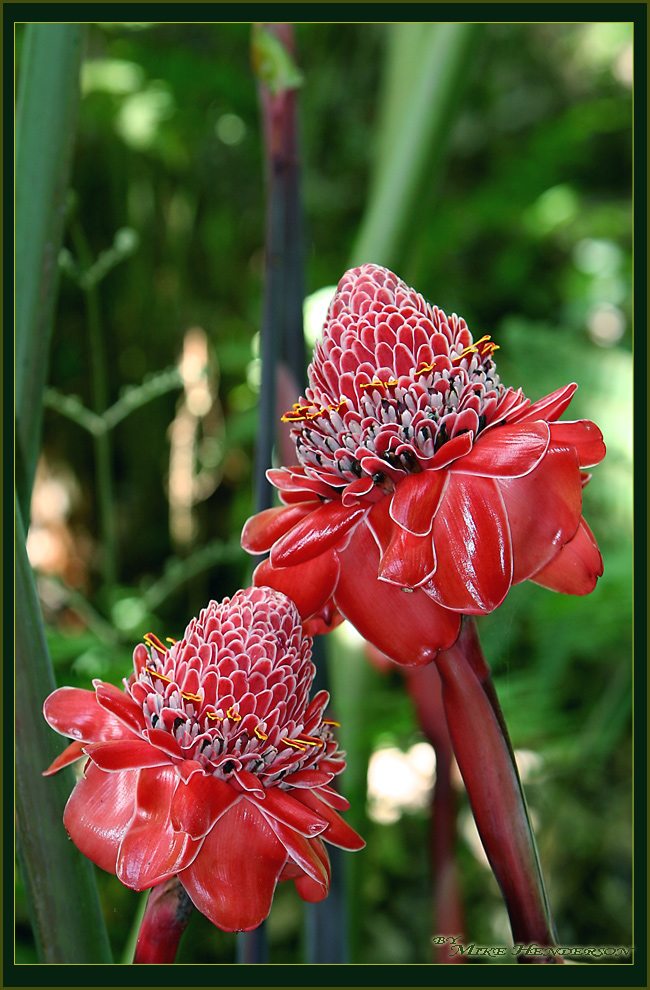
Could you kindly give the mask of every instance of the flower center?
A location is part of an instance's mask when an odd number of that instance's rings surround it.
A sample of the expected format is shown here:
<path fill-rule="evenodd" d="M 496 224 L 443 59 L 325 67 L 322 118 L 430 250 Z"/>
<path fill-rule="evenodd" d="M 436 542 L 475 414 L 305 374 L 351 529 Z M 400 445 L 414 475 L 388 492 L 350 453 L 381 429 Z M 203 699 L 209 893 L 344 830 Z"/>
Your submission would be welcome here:
<path fill-rule="evenodd" d="M 340 383 L 346 391 L 336 400 L 318 385 L 307 390 L 307 401 L 301 401 L 282 417 L 282 421 L 295 424 L 292 433 L 300 463 L 331 485 L 342 486 L 370 474 L 380 488 L 388 477 L 420 471 L 428 467 L 439 449 L 452 438 L 471 431 L 473 439 L 495 419 L 500 402 L 507 392 L 497 374 L 493 354 L 497 347 L 486 335 L 475 343 L 463 344 L 470 333 L 466 330 L 455 346 L 440 346 L 441 353 L 416 362 L 405 374 L 403 360 L 396 354 L 391 367 L 379 368 L 374 376 L 363 363 L 354 374 L 342 374 Z"/>
<path fill-rule="evenodd" d="M 337 724 L 321 718 L 321 709 L 311 715 L 306 703 L 310 677 L 302 677 L 302 689 L 294 683 L 298 679 L 281 667 L 274 678 L 268 658 L 261 656 L 259 637 L 253 636 L 247 645 L 252 654 L 260 654 L 259 665 L 267 676 L 255 675 L 255 664 L 247 663 L 252 668 L 248 677 L 226 656 L 221 663 L 212 661 L 216 652 L 208 643 L 198 646 L 184 639 L 168 648 L 151 632 L 143 638 L 150 652 L 126 686 L 128 692 L 142 708 L 147 728 L 167 732 L 179 746 L 182 760 L 196 760 L 207 772 L 225 780 L 243 770 L 255 774 L 263 786 L 275 784 L 298 769 L 315 768 L 320 760 L 336 748 L 330 726 Z M 309 662 L 309 655 L 304 646 L 296 659 L 289 654 L 292 669 L 299 673 Z M 249 689 L 251 684 L 261 690 L 255 695 Z M 202 661 L 201 650 L 207 662 Z"/>

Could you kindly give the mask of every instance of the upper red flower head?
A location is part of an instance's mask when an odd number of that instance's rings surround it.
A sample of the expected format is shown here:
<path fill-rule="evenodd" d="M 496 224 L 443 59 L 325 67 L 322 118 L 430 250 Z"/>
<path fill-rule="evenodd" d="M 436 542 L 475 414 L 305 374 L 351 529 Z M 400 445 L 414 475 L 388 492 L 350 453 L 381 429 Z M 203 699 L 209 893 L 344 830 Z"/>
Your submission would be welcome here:
<path fill-rule="evenodd" d="M 116 874 L 126 886 L 142 891 L 177 874 L 197 908 L 224 930 L 247 930 L 257 926 L 268 914 L 277 880 L 292 878 L 305 900 L 321 900 L 329 890 L 329 860 L 322 839 L 352 850 L 363 847 L 363 841 L 335 812 L 350 805 L 327 785 L 345 766 L 323 711 L 330 697 L 321 690 L 309 704 L 308 694 L 314 674 L 310 639 L 304 635 L 295 606 L 283 595 L 265 587 L 241 591 L 220 604 L 212 602 L 188 626 L 182 639 L 168 649 L 151 633 L 134 651 L 134 672 L 124 683 L 125 691 L 97 680 L 94 692 L 64 687 L 50 695 L 44 705 L 44 717 L 56 731 L 76 739 L 46 772 L 51 773 L 86 754 L 90 759 L 65 808 L 64 825 L 78 848 L 100 867 Z"/>
<path fill-rule="evenodd" d="M 512 584 L 529 578 L 557 590 L 581 594 L 592 590 L 603 565 L 593 536 L 581 516 L 582 488 L 588 479 L 582 469 L 599 462 L 606 452 L 599 429 L 589 421 L 557 422 L 578 387 L 572 383 L 533 404 L 520 391 L 501 384 L 494 360 L 495 344 L 486 336 L 475 342 L 463 318 L 447 316 L 386 269 L 370 264 L 348 271 L 339 284 L 309 371 L 310 388 L 282 419 L 291 423 L 300 465 L 267 472 L 285 505 L 256 515 L 245 526 L 241 543 L 251 554 L 271 550 L 270 559 L 257 567 L 255 581 L 281 589 L 295 600 L 311 632 L 324 631 L 346 616 L 369 641 L 400 663 L 423 664 L 455 642 L 462 613 L 489 613 L 502 602 Z"/>

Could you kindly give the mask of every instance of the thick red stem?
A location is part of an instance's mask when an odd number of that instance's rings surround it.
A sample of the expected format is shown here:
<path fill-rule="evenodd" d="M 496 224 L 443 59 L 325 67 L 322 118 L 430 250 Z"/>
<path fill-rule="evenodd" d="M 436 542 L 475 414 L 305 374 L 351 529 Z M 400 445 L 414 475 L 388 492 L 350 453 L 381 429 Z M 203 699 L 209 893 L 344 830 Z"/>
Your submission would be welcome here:
<path fill-rule="evenodd" d="M 407 687 L 415 705 L 419 725 L 434 748 L 436 756 L 436 777 L 431 806 L 431 857 L 433 896 L 433 936 L 453 936 L 463 941 L 464 917 L 456 857 L 456 800 L 451 781 L 453 750 L 444 714 L 441 679 L 435 664 L 405 670 Z M 446 942 L 442 944 L 434 943 L 435 961 L 442 964 L 466 962 L 464 955 L 458 952 L 451 955 Z"/>
<path fill-rule="evenodd" d="M 191 900 L 176 876 L 151 889 L 138 937 L 133 963 L 174 963 L 180 939 L 188 923 L 193 907 Z"/>
<path fill-rule="evenodd" d="M 515 942 L 552 947 L 557 943 L 539 864 L 536 847 L 510 742 L 487 665 L 474 630 L 464 630 L 455 645 L 438 655 L 436 662 L 442 679 L 444 708 L 455 753 L 467 790 L 481 840 L 506 902 Z M 519 956 L 521 962 L 561 962 L 561 956 Z"/>

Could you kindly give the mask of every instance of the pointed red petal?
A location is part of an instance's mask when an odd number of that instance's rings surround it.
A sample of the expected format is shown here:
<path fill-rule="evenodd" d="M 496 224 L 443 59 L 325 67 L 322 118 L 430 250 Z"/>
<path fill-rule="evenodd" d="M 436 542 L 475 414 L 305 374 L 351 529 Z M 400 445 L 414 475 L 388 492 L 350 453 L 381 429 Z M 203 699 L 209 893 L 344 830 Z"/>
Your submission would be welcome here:
<path fill-rule="evenodd" d="M 300 800 L 328 822 L 328 827 L 321 837 L 325 841 L 348 850 L 358 850 L 364 848 L 366 843 L 351 826 L 346 823 L 331 806 L 327 804 L 310 791 L 300 791 Z"/>
<path fill-rule="evenodd" d="M 493 478 L 500 477 L 520 477 L 526 475 L 538 465 L 548 449 L 550 438 L 550 430 L 548 424 L 544 422 L 527 423 L 499 426 L 488 430 L 479 436 L 471 451 L 453 466 L 452 471 L 468 475 L 475 475 Z"/>
<path fill-rule="evenodd" d="M 264 799 L 255 801 L 257 806 L 269 820 L 274 819 L 307 837 L 312 838 L 324 831 L 328 825 L 328 821 L 309 810 L 305 806 L 304 802 L 293 797 L 288 792 L 277 787 L 264 788 Z"/>
<path fill-rule="evenodd" d="M 348 810 L 350 807 L 350 803 L 345 797 L 329 786 L 322 786 L 314 790 L 317 796 L 337 810 Z"/>
<path fill-rule="evenodd" d="M 471 434 L 467 433 L 455 437 L 443 444 L 434 456 L 429 467 L 439 470 L 443 469 L 459 458 L 465 456 L 471 451 L 473 443 Z"/>
<path fill-rule="evenodd" d="M 508 422 L 530 422 L 538 420 L 544 420 L 548 422 L 553 422 L 559 418 L 569 405 L 578 386 L 575 382 L 558 389 L 527 407 L 520 412 L 514 414 L 512 418 L 508 417 Z"/>
<path fill-rule="evenodd" d="M 397 663 L 413 666 L 421 665 L 432 661 L 439 650 L 448 648 L 456 640 L 460 626 L 460 616 L 441 607 L 420 588 L 406 593 L 393 584 L 378 580 L 379 549 L 366 523 L 355 529 L 351 543 L 341 556 L 341 572 L 335 594 L 335 602 L 340 611 L 355 627 L 362 636 Z"/>
<path fill-rule="evenodd" d="M 241 799 L 242 795 L 226 782 L 210 774 L 196 773 L 185 783 L 179 783 L 174 793 L 171 806 L 171 819 L 174 830 L 185 832 L 195 839 L 205 836 L 217 821 L 230 807 Z"/>
<path fill-rule="evenodd" d="M 170 810 L 174 792 L 179 783 L 175 770 L 170 768 L 144 770 L 140 772 L 136 792 L 135 810 L 119 849 L 116 867 L 117 876 L 125 885 L 136 890 L 145 890 L 163 881 L 187 867 L 200 848 L 200 842 L 194 842 L 188 835 L 174 831 L 170 820 Z"/>
<path fill-rule="evenodd" d="M 300 521 L 271 548 L 271 560 L 274 567 L 294 566 L 305 563 L 337 546 L 348 531 L 363 515 L 364 507 L 350 508 L 337 501 L 331 501 L 325 503 Z"/>
<path fill-rule="evenodd" d="M 89 744 L 84 747 L 84 751 L 100 769 L 110 772 L 168 765 L 171 761 L 169 756 L 151 745 L 147 741 L 138 739 L 129 739 Z"/>
<path fill-rule="evenodd" d="M 449 473 L 444 470 L 428 470 L 415 474 L 408 475 L 399 482 L 390 503 L 390 517 L 403 529 L 416 536 L 425 536 L 431 532 L 433 522 Z"/>
<path fill-rule="evenodd" d="M 65 807 L 63 821 L 66 830 L 79 850 L 93 862 L 106 871 L 115 874 L 118 849 L 134 811 L 138 771 L 111 774 L 103 772 L 90 762 L 86 768 L 85 777 L 78 781 Z"/>
<path fill-rule="evenodd" d="M 284 782 L 294 787 L 320 788 L 328 783 L 333 779 L 333 775 L 319 770 L 299 770 L 284 778 Z"/>
<path fill-rule="evenodd" d="M 433 540 L 439 564 L 432 580 L 423 588 L 435 601 L 447 608 L 470 614 L 490 612 L 503 601 L 512 583 L 512 550 L 507 515 L 497 482 L 490 478 L 467 476 L 453 473 L 434 522 Z"/>
<path fill-rule="evenodd" d="M 84 743 L 75 741 L 68 746 L 52 763 L 46 771 L 43 771 L 43 776 L 47 776 L 52 774 L 64 767 L 85 756 L 82 748 Z"/>
<path fill-rule="evenodd" d="M 322 608 L 332 595 L 339 576 L 339 563 L 335 551 L 329 551 L 303 564 L 284 568 L 274 568 L 269 559 L 264 561 L 254 571 L 254 585 L 259 586 L 265 585 L 284 593 L 294 601 L 304 621 Z"/>
<path fill-rule="evenodd" d="M 275 819 L 269 818 L 268 820 L 273 830 L 284 846 L 292 860 L 309 876 L 316 882 L 328 886 L 329 879 L 328 874 L 320 859 L 316 854 L 307 838 Z"/>
<path fill-rule="evenodd" d="M 243 549 L 252 554 L 258 554 L 270 550 L 274 543 L 283 536 L 299 521 L 314 510 L 316 503 L 312 502 L 304 502 L 289 506 L 274 507 L 263 511 L 249 518 L 243 527 L 241 541 Z"/>
<path fill-rule="evenodd" d="M 381 558 L 378 570 L 379 579 L 407 588 L 414 588 L 431 578 L 436 568 L 436 561 L 430 533 L 424 536 L 416 536 L 404 529 L 393 520 L 390 514 L 391 502 L 387 497 L 374 505 L 367 518 L 367 524 L 373 533 L 381 551 Z M 400 481 L 397 491 L 405 483 Z"/>
<path fill-rule="evenodd" d="M 43 713 L 46 720 L 51 727 L 61 734 L 81 741 L 92 742 L 123 738 L 130 735 L 121 721 L 99 705 L 94 691 L 70 687 L 63 687 L 54 691 L 46 700 L 43 707 Z"/>
<path fill-rule="evenodd" d="M 258 926 L 267 916 L 270 910 L 276 884 L 287 859 L 287 850 L 257 807 L 244 798 L 224 815 L 207 835 L 199 854 L 191 865 L 183 871 L 179 878 L 196 907 L 214 924 L 225 931 L 248 931 Z"/>
<path fill-rule="evenodd" d="M 329 891 L 331 872 L 329 857 L 326 849 L 320 837 L 309 841 L 315 855 L 320 859 L 327 876 L 327 883 L 324 885 L 314 880 L 309 876 L 303 873 L 295 878 L 295 884 L 297 891 L 303 900 L 311 903 L 315 903 L 323 900 L 327 895 Z"/>
<path fill-rule="evenodd" d="M 137 704 L 121 690 L 114 685 L 95 679 L 93 683 L 99 705 L 105 710 L 110 712 L 123 722 L 133 733 L 138 734 L 144 729 L 146 724 L 141 707 Z"/>
<path fill-rule="evenodd" d="M 585 520 L 581 519 L 579 527 L 573 539 L 563 547 L 553 561 L 533 576 L 531 580 L 551 590 L 563 593 L 582 595 L 590 593 L 594 588 L 598 578 L 603 574 L 603 565 L 602 558 L 592 533 Z"/>
<path fill-rule="evenodd" d="M 581 469 L 597 465 L 604 458 L 606 450 L 601 431 L 593 422 L 585 420 L 571 422 L 565 421 L 553 423 L 551 427 L 551 441 L 554 446 L 562 446 L 571 445 L 576 449 Z"/>
<path fill-rule="evenodd" d="M 538 468 L 523 478 L 503 479 L 497 482 L 505 504 L 510 529 L 513 553 L 513 583 L 518 583 L 530 577 L 542 568 L 556 555 L 559 548 L 573 537 L 579 524 L 582 502 L 582 485 L 575 451 L 571 449 L 550 450 Z"/>

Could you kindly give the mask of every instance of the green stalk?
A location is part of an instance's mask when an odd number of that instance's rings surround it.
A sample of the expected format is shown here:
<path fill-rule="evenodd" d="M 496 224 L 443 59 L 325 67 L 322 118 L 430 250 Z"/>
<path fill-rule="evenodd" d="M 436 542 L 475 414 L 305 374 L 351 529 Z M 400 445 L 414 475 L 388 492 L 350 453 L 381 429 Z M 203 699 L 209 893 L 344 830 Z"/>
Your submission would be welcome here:
<path fill-rule="evenodd" d="M 96 485 L 102 542 L 102 568 L 104 583 L 110 589 L 116 584 L 118 573 L 115 504 L 112 470 L 112 445 L 109 430 L 93 432 L 95 456 Z M 80 281 L 86 302 L 87 322 L 90 355 L 92 404 L 94 413 L 101 417 L 108 410 L 109 398 L 107 363 L 101 319 L 97 279 L 89 277 Z M 84 231 L 77 219 L 70 229 L 80 264 L 86 274 L 90 273 L 94 261 Z"/>
<path fill-rule="evenodd" d="M 44 963 L 112 962 L 92 865 L 69 841 L 62 820 L 64 806 L 74 785 L 74 776 L 69 767 L 46 779 L 41 775 L 62 749 L 61 740 L 48 726 L 42 715 L 43 701 L 56 687 L 45 638 L 35 585 L 25 547 L 25 534 L 21 514 L 16 500 L 15 511 L 16 563 L 15 586 L 16 616 L 15 620 L 16 818 L 16 837 L 20 867 L 25 887 L 39 958 Z"/>
<path fill-rule="evenodd" d="M 387 72 L 379 121 L 374 173 L 366 212 L 353 248 L 350 262 L 353 267 L 370 261 L 390 267 L 395 264 L 419 195 L 441 166 L 451 122 L 460 100 L 464 79 L 468 72 L 468 56 L 480 26 L 472 23 L 406 23 L 390 25 Z"/>
<path fill-rule="evenodd" d="M 16 110 L 15 204 L 15 393 L 17 486 L 23 519 L 28 523 L 31 494 L 40 444 L 43 388 L 46 382 L 51 331 L 58 281 L 58 261 L 64 218 L 64 210 L 79 98 L 79 74 L 85 31 L 84 24 L 30 23 L 26 28 Z"/>

